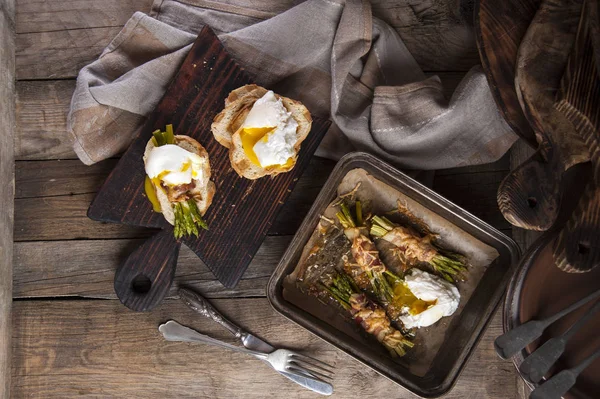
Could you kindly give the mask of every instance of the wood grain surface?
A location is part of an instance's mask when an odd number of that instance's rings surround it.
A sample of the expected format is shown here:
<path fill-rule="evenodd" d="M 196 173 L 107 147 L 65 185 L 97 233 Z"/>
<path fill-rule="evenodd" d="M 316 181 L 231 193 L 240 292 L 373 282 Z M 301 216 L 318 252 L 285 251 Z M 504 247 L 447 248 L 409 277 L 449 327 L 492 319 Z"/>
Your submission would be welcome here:
<path fill-rule="evenodd" d="M 14 233 L 20 237 L 14 248 L 14 295 L 17 299 L 14 312 L 12 398 L 120 397 L 260 397 L 316 397 L 251 360 L 216 349 L 164 343 L 154 334 L 159 322 L 174 317 L 216 337 L 227 338 L 223 330 L 200 319 L 175 300 L 167 300 L 152 314 L 138 314 L 128 311 L 115 298 L 112 286 L 114 272 L 125 256 L 142 242 L 135 231 L 109 233 L 99 224 L 101 238 L 93 239 L 94 231 L 81 223 L 85 217 L 84 195 L 92 196 L 117 160 L 110 160 L 90 168 L 78 163 L 66 131 L 66 115 L 75 84 L 76 67 L 97 56 L 111 38 L 109 33 L 118 29 L 134 10 L 148 12 L 149 0 L 132 0 L 97 2 L 89 0 L 17 0 L 17 25 L 24 76 L 32 80 L 17 81 L 15 146 L 17 199 L 14 216 L 25 229 Z M 314 158 L 300 180 L 236 289 L 224 288 L 190 250 L 182 246 L 174 287 L 186 283 L 211 298 L 232 298 L 214 302 L 225 314 L 275 344 L 307 350 L 315 356 L 332 356 L 341 371 L 334 383 L 337 397 L 415 397 L 273 313 L 263 294 L 267 280 L 330 171 L 333 162 Z M 396 28 L 422 68 L 440 76 L 449 97 L 468 68 L 478 62 L 472 29 L 462 21 L 457 1 L 439 0 L 419 2 L 374 0 L 373 12 Z M 494 198 L 497 178 L 508 172 L 510 161 L 506 158 L 493 164 L 439 171 L 434 181 L 434 189 L 507 233 L 511 227 L 500 217 Z M 509 362 L 499 361 L 489 345 L 502 328 L 497 314 L 449 398 L 500 399 L 516 397 L 520 382 Z M 261 0 L 254 3 L 261 13 L 273 7 L 288 7 L 293 1 Z M 243 374 L 235 375 L 227 371 L 241 362 Z M 76 50 L 91 42 L 94 50 Z M 63 206 L 73 209 L 69 214 L 60 211 Z M 220 2 L 204 2 L 218 7 Z M 35 227 L 41 217 L 42 228 Z"/>
<path fill-rule="evenodd" d="M 14 279 L 13 296 L 17 298 L 76 297 L 112 299 L 117 299 L 113 288 L 115 271 L 119 265 L 123 263 L 129 254 L 143 243 L 143 239 L 109 239 L 107 240 L 74 240 L 19 242 L 14 245 Z M 268 236 L 253 259 L 246 272 L 234 290 L 223 287 L 210 271 L 188 247 L 181 246 L 174 283 L 167 297 L 175 297 L 177 288 L 184 285 L 197 290 L 209 298 L 254 297 L 264 296 L 267 281 L 288 246 L 292 236 Z M 53 258 L 53 262 L 45 261 Z"/>
<path fill-rule="evenodd" d="M 14 59 L 15 55 L 14 32 L 15 5 L 13 0 L 0 0 L 0 398 L 8 398 L 10 394 L 11 336 L 12 280 L 13 258 L 13 224 L 14 190 L 14 161 L 13 148 L 15 117 L 14 97 L 15 93 L 15 70 Z"/>
<path fill-rule="evenodd" d="M 173 319 L 211 336 L 233 342 L 232 336 L 213 322 L 200 317 L 177 300 L 166 300 L 152 313 L 133 313 L 115 301 L 16 301 L 14 317 L 14 341 L 19 350 L 14 353 L 13 386 L 15 397 L 49 398 L 94 397 L 137 398 L 159 397 L 164 398 L 282 398 L 282 392 L 293 398 L 316 398 L 315 394 L 299 387 L 278 375 L 266 365 L 251 357 L 208 346 L 164 341 L 156 329 L 160 323 Z M 228 317 L 274 345 L 298 350 L 335 364 L 334 398 L 415 398 L 411 394 L 274 312 L 266 299 L 262 298 L 213 300 L 213 304 Z M 455 387 L 446 398 L 514 398 L 516 394 L 516 378 L 511 363 L 500 360 L 494 353 L 492 339 L 500 333 L 498 313 Z"/>
<path fill-rule="evenodd" d="M 35 3 L 44 3 L 42 17 L 18 30 L 16 50 L 17 79 L 57 79 L 74 78 L 80 68 L 96 58 L 120 29 L 116 21 L 126 19 L 137 9 L 148 13 L 148 0 L 111 1 L 105 12 L 88 0 L 67 0 L 52 6 L 42 0 L 27 0 L 28 7 L 17 7 L 17 17 L 19 21 L 27 20 Z M 480 62 L 471 28 L 461 19 L 458 4 L 448 0 L 433 0 L 417 4 L 399 0 L 392 2 L 379 0 L 373 2 L 373 14 L 386 21 L 397 30 L 409 50 L 424 71 L 465 71 Z M 291 0 L 282 1 L 272 0 L 257 2 L 259 8 L 283 11 L 298 2 Z M 201 6 L 218 9 L 218 2 L 208 1 L 197 1 Z M 89 8 L 93 15 L 102 15 L 97 18 L 81 17 L 82 11 Z M 271 17 L 273 13 L 264 13 L 257 15 L 264 19 Z M 45 63 L 34 62 L 42 56 Z M 225 1 L 234 5 L 236 1 Z M 99 22 L 87 23 L 92 19 Z M 119 18 L 113 16 L 122 12 Z"/>
<path fill-rule="evenodd" d="M 600 224 L 600 146 L 598 134 L 600 130 L 600 2 L 596 0 L 584 2 L 576 39 L 564 74 L 562 78 L 556 107 L 573 125 L 589 151 L 591 163 L 591 176 L 580 199 L 570 219 L 559 235 L 554 248 L 554 258 L 558 267 L 565 272 L 587 272 L 600 265 L 600 238 L 597 233 L 597 229 Z"/>
<path fill-rule="evenodd" d="M 75 86 L 75 80 L 68 79 L 65 80 L 18 81 L 16 86 L 17 92 L 17 129 L 19 133 L 15 138 L 15 159 L 22 160 L 77 159 L 72 147 L 72 141 L 66 131 L 66 120 L 70 102 Z M 427 73 L 427 77 L 437 75 L 442 79 L 445 97 L 450 98 L 455 89 L 465 75 L 465 71 L 443 72 Z"/>
<path fill-rule="evenodd" d="M 121 302 L 130 309 L 137 311 L 150 311 L 159 305 L 171 288 L 174 279 L 181 243 L 174 238 L 170 229 L 168 230 L 161 230 L 145 241 L 127 256 L 126 260 L 120 264 L 115 273 L 114 282 L 114 290 Z"/>
<path fill-rule="evenodd" d="M 476 2 L 475 21 L 476 39 L 481 61 L 497 105 L 512 129 L 532 147 L 537 148 L 537 141 L 533 130 L 524 115 L 517 96 L 514 83 L 518 49 L 522 39 L 542 0 L 520 0 L 510 1 L 480 0 Z"/>

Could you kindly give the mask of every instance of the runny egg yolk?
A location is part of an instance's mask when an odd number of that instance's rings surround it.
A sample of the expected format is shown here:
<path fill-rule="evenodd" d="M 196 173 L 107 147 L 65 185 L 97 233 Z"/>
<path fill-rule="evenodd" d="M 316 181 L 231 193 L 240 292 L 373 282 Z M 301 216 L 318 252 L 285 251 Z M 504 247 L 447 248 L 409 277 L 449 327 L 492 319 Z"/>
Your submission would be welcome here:
<path fill-rule="evenodd" d="M 276 127 L 253 127 L 251 128 L 247 127 L 241 129 L 240 136 L 245 154 L 252 163 L 260 167 L 262 166 L 259 161 L 254 150 L 256 143 L 261 140 L 265 142 L 268 140 L 268 134 L 272 132 Z M 290 157 L 285 164 L 276 166 L 282 166 L 286 168 L 292 167 L 294 162 L 292 157 Z"/>
<path fill-rule="evenodd" d="M 429 302 L 417 298 L 404 283 L 397 283 L 394 288 L 394 299 L 397 306 L 402 307 L 407 307 L 409 314 L 414 315 L 421 313 L 426 310 L 431 306 L 435 305 L 436 301 Z"/>

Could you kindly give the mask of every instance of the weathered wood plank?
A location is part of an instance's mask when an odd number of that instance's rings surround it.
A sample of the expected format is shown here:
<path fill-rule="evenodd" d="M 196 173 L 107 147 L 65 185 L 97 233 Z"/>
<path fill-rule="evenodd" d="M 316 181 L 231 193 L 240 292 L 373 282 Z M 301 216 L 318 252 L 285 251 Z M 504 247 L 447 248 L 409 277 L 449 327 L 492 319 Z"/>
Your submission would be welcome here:
<path fill-rule="evenodd" d="M 61 159 L 76 158 L 72 145 L 72 140 L 66 129 L 69 107 L 75 86 L 75 80 L 59 80 L 57 81 L 22 82 L 17 82 L 16 113 L 15 158 L 19 160 L 28 159 Z"/>
<path fill-rule="evenodd" d="M 17 33 L 45 32 L 52 31 L 117 26 L 123 26 L 135 11 L 149 12 L 153 2 L 153 0 L 107 0 L 100 2 L 89 0 L 63 0 L 59 2 L 40 0 L 20 0 L 17 6 L 16 16 L 17 26 Z M 286 10 L 295 5 L 302 2 L 302 0 L 252 0 L 252 10 L 247 9 L 249 2 L 245 0 L 240 1 L 234 0 L 220 0 L 216 2 L 204 2 L 205 7 L 218 9 L 223 3 L 234 7 L 234 11 L 245 11 L 257 17 L 266 19 Z"/>
<path fill-rule="evenodd" d="M 135 397 L 179 398 L 186 397 L 219 398 L 243 397 L 248 398 L 280 398 L 283 392 L 296 398 L 314 398 L 315 394 L 288 381 L 254 358 L 212 347 L 164 341 L 156 329 L 160 323 L 172 318 L 212 336 L 232 342 L 231 336 L 213 322 L 203 319 L 176 300 L 167 300 L 152 313 L 133 313 L 116 301 L 20 301 L 15 303 L 13 348 L 14 360 L 12 389 L 14 398 L 35 397 L 52 398 L 81 397 L 85 398 L 108 397 L 130 398 Z M 273 311 L 265 298 L 215 300 L 214 305 L 232 319 L 275 345 L 295 349 L 331 362 L 336 366 L 333 397 L 385 397 L 410 398 L 414 396 Z M 501 332 L 499 313 L 495 318 L 456 385 L 447 398 L 499 398 L 516 397 L 515 376 L 510 363 L 498 359 L 491 344 L 493 338 Z"/>
<path fill-rule="evenodd" d="M 85 215 L 95 193 L 69 196 L 61 196 L 37 198 L 24 198 L 15 200 L 14 241 L 30 241 L 68 239 L 98 239 L 121 238 L 137 238 L 150 236 L 153 230 L 109 223 L 94 222 Z"/>
<path fill-rule="evenodd" d="M 81 68 L 96 59 L 121 29 L 121 27 L 108 27 L 104 28 L 94 28 L 18 34 L 16 38 L 16 73 L 17 79 L 59 79 L 75 77 Z"/>
<path fill-rule="evenodd" d="M 48 241 L 36 242 L 17 242 L 14 246 L 14 284 L 13 297 L 18 298 L 73 296 L 116 299 L 113 287 L 114 274 L 116 269 L 143 240 L 139 239 L 123 239 L 119 240 Z M 193 287 L 211 298 L 264 296 L 267 281 L 281 258 L 291 239 L 291 235 L 266 238 L 239 284 L 233 290 L 223 287 L 198 257 L 185 245 L 181 247 L 175 280 L 169 297 L 173 297 L 177 288 L 182 285 Z"/>
<path fill-rule="evenodd" d="M 15 131 L 15 105 L 14 101 L 15 91 L 15 7 L 14 0 L 0 0 L 0 398 L 10 398 L 11 332 L 12 285 L 13 251 L 13 221 L 14 199 L 14 155 L 13 146 Z"/>
<path fill-rule="evenodd" d="M 84 1 L 46 2 L 41 13 L 31 18 L 40 0 L 24 4 L 23 16 L 19 18 L 18 34 L 16 46 L 17 79 L 46 79 L 75 77 L 80 68 L 95 59 L 116 35 L 133 11 L 147 9 L 148 0 L 111 1 L 106 8 L 91 1 Z M 398 33 L 423 70 L 428 71 L 465 71 L 480 62 L 472 28 L 465 24 L 457 3 L 433 1 L 417 5 L 411 3 L 387 2 L 378 0 L 373 2 L 373 14 L 390 24 Z M 292 2 L 273 7 L 269 1 L 265 9 L 271 8 L 277 12 L 286 9 Z M 273 14 L 267 13 L 265 19 Z"/>
<path fill-rule="evenodd" d="M 110 162 L 106 163 L 107 167 L 101 166 L 87 167 L 75 161 L 45 161 L 41 164 L 48 166 L 36 176 L 34 169 L 27 165 L 28 170 L 20 170 L 22 162 L 17 162 L 17 192 L 27 194 L 15 200 L 15 241 L 59 240 L 83 238 L 88 239 L 135 238 L 149 235 L 144 229 L 96 222 L 87 218 L 86 211 L 105 175 L 109 172 Z M 510 225 L 501 216 L 496 204 L 496 192 L 498 184 L 507 172 L 503 171 L 495 171 L 469 174 L 441 175 L 434 180 L 434 189 L 459 205 L 501 230 L 509 229 Z M 287 235 L 294 234 L 318 194 L 334 165 L 333 161 L 313 158 L 290 197 L 276 219 L 269 231 L 270 235 Z M 36 195 L 53 195 L 48 198 Z M 73 176 L 72 180 L 64 176 Z"/>
<path fill-rule="evenodd" d="M 73 159 L 77 158 L 72 148 L 72 138 L 67 134 L 66 125 L 68 110 L 75 86 L 75 80 L 53 80 L 49 81 L 23 81 L 17 82 L 17 103 L 16 107 L 17 129 L 15 140 L 15 159 L 20 160 Z M 464 72 L 445 72 L 436 74 L 442 79 L 446 96 L 449 98 L 456 87 L 464 76 Z"/>
<path fill-rule="evenodd" d="M 15 219 L 15 241 L 48 240 L 58 240 L 82 238 L 90 239 L 123 238 L 134 238 L 148 235 L 148 232 L 142 229 L 92 221 L 86 215 L 87 209 L 93 198 L 114 164 L 115 160 L 108 160 L 91 167 L 86 166 L 77 161 L 53 161 L 17 162 L 17 193 Z M 269 234 L 280 235 L 293 234 L 300 224 L 336 163 L 322 158 L 313 157 L 297 184 L 295 188 L 270 229 Z"/>
<path fill-rule="evenodd" d="M 100 2 L 81 0 L 56 1 L 34 0 L 19 0 L 17 4 L 16 17 L 16 26 L 17 34 L 28 33 L 57 31 L 75 29 L 105 27 L 122 27 L 135 11 L 149 12 L 153 1 L 149 0 L 105 0 Z"/>
<path fill-rule="evenodd" d="M 152 230 L 143 228 L 133 227 L 118 224 L 97 222 L 87 218 L 87 210 L 96 193 L 34 198 L 20 198 L 15 200 L 15 214 L 14 241 L 66 240 L 73 239 L 99 239 L 148 237 L 152 234 Z M 294 234 L 321 188 L 316 182 L 312 184 L 294 191 L 269 230 L 269 235 L 285 235 Z M 328 174 L 322 174 L 315 177 L 326 178 Z"/>
<path fill-rule="evenodd" d="M 88 167 L 78 160 L 21 161 L 16 163 L 15 172 L 16 188 L 15 199 L 27 198 L 96 193 L 108 175 L 119 159 L 108 159 Z"/>

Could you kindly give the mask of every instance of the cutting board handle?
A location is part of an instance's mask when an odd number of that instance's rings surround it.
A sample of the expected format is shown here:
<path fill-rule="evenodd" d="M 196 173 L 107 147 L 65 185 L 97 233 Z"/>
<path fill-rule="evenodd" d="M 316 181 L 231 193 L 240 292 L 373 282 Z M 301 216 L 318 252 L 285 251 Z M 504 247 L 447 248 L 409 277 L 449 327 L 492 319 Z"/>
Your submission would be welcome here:
<path fill-rule="evenodd" d="M 556 162 L 548 162 L 544 161 L 539 148 L 530 158 L 506 176 L 498 188 L 497 199 L 500 210 L 507 221 L 516 226 L 526 229 L 540 231 L 548 230 L 554 223 L 559 211 L 561 196 L 561 185 L 564 172 L 564 168 Z"/>
<path fill-rule="evenodd" d="M 124 305 L 135 311 L 149 311 L 159 304 L 169 291 L 174 278 L 180 246 L 180 242 L 175 240 L 172 229 L 165 229 L 154 235 L 137 248 L 118 269 L 115 274 L 114 287 L 117 296 Z"/>

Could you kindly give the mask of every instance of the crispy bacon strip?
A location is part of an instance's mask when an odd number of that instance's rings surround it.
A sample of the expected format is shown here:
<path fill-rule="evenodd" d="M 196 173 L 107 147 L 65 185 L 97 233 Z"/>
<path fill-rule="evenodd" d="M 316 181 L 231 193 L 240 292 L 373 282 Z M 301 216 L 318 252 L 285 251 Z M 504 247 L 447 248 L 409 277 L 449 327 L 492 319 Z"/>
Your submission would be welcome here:
<path fill-rule="evenodd" d="M 443 252 L 432 243 L 435 236 L 431 234 L 421 237 L 419 233 L 410 227 L 396 225 L 384 217 L 374 216 L 372 219 L 372 224 L 370 232 L 371 236 L 378 237 L 394 245 L 397 249 L 397 254 L 402 257 L 405 262 L 416 266 L 420 262 L 428 263 L 435 273 L 439 275 L 448 281 L 454 283 L 466 269 L 466 263 L 464 257 L 458 254 L 447 251 Z"/>

